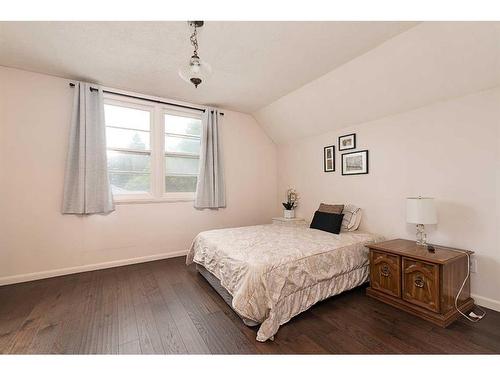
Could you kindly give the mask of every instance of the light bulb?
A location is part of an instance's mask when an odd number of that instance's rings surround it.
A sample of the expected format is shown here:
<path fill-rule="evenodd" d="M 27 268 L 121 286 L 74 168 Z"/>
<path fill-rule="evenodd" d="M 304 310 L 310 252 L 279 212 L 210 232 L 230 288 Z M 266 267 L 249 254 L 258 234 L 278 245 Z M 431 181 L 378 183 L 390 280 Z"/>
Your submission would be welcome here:
<path fill-rule="evenodd" d="M 199 73 L 201 67 L 200 66 L 200 60 L 198 56 L 197 55 L 193 55 L 190 60 L 190 68 L 193 73 Z"/>
<path fill-rule="evenodd" d="M 190 68 L 191 72 L 195 73 L 195 74 L 200 72 L 200 65 L 196 64 L 190 64 Z"/>

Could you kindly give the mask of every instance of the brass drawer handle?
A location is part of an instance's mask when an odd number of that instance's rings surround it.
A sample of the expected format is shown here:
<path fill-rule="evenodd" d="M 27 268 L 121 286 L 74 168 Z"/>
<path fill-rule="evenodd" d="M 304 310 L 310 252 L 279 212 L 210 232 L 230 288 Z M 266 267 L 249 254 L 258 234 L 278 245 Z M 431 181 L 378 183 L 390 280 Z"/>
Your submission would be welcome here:
<path fill-rule="evenodd" d="M 388 265 L 387 264 L 383 264 L 385 265 L 382 265 L 381 270 L 381 276 L 385 277 L 389 277 L 390 275 L 390 269 Z"/>
<path fill-rule="evenodd" d="M 414 282 L 415 286 L 419 288 L 423 288 L 425 284 L 425 283 L 422 277 L 417 277 Z"/>

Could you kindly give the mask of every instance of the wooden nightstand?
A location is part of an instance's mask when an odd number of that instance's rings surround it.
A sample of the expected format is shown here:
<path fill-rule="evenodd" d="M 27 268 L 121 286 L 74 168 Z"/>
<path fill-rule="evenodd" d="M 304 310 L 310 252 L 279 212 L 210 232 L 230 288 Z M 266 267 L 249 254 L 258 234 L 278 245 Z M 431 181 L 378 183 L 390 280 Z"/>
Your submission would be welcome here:
<path fill-rule="evenodd" d="M 429 252 L 426 247 L 416 245 L 414 241 L 398 239 L 369 245 L 370 253 L 370 285 L 367 289 L 367 295 L 401 309 L 443 327 L 448 326 L 460 316 L 454 305 L 456 295 L 467 274 L 467 257 L 463 250 L 439 246 L 435 246 L 435 253 Z M 474 302 L 470 295 L 470 278 L 466 284 L 459 298 L 458 305 L 461 311 L 465 313 L 473 307 Z M 474 253 L 467 250 L 469 255 Z"/>
<path fill-rule="evenodd" d="M 281 217 L 276 217 L 272 218 L 272 224 L 287 225 L 301 225 L 305 224 L 305 220 L 301 218 L 297 218 L 289 219 Z"/>

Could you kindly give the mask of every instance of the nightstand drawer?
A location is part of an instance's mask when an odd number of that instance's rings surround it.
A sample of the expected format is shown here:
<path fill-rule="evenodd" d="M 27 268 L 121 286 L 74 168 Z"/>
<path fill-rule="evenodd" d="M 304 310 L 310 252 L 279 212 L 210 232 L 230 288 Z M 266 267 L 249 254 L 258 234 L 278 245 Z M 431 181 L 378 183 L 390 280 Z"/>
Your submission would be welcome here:
<path fill-rule="evenodd" d="M 407 301 L 435 312 L 439 312 L 440 308 L 439 303 L 439 265 L 434 264 L 403 257 L 403 293 L 402 298 Z"/>
<path fill-rule="evenodd" d="M 373 250 L 370 250 L 370 284 L 372 288 L 393 296 L 400 297 L 401 285 L 401 273 L 400 275 L 401 264 L 400 257 L 397 255 L 390 254 Z"/>

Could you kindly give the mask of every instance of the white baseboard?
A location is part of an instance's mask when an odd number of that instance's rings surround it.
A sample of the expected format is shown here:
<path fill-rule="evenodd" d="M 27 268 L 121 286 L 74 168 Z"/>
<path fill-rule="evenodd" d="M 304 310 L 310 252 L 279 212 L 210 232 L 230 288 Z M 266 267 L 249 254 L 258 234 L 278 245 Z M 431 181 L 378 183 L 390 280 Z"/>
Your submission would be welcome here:
<path fill-rule="evenodd" d="M 500 301 L 481 296 L 474 294 L 470 295 L 474 300 L 476 304 L 493 310 L 498 311 L 500 312 Z"/>
<path fill-rule="evenodd" d="M 139 263 L 182 256 L 187 255 L 187 250 L 183 250 L 181 251 L 157 254 L 141 257 L 119 260 L 86 265 L 58 269 L 10 276 L 0 277 L 0 286 L 36 280 L 59 276 L 96 270 L 109 268 Z"/>

